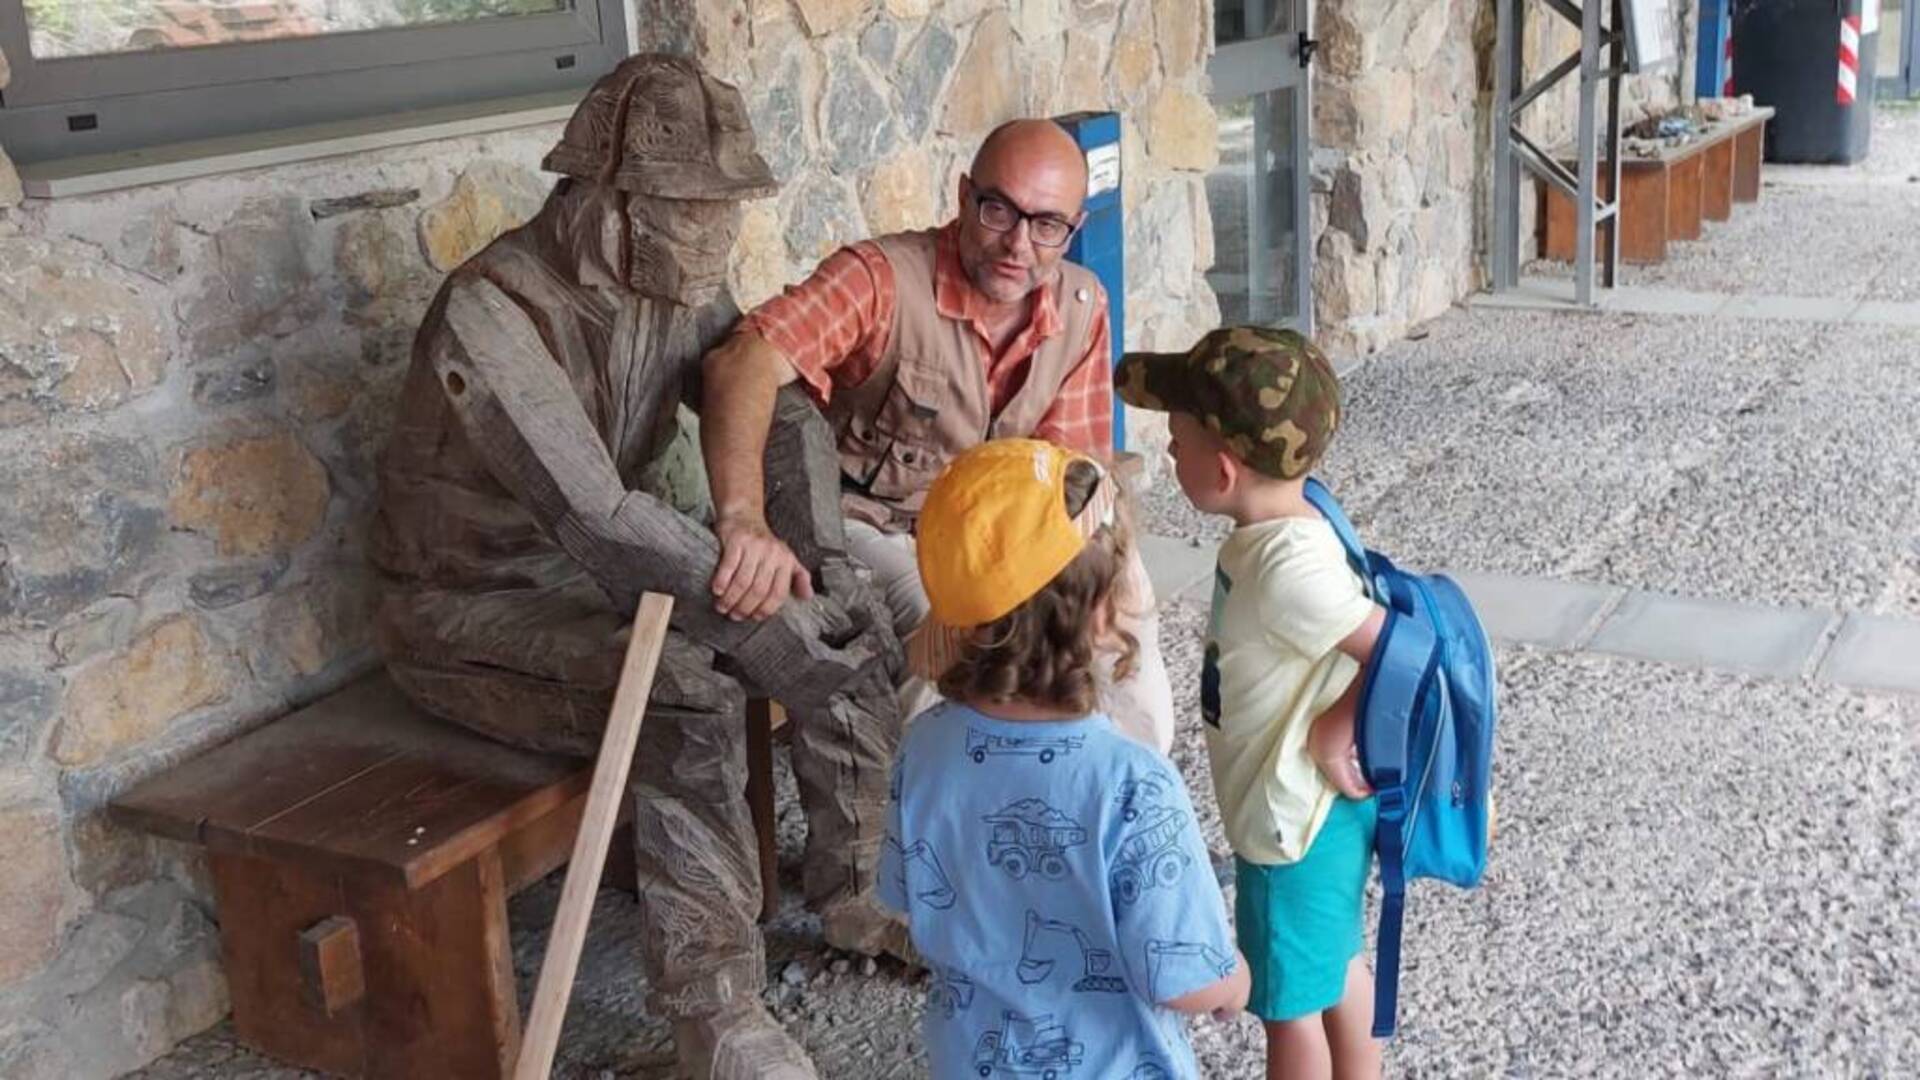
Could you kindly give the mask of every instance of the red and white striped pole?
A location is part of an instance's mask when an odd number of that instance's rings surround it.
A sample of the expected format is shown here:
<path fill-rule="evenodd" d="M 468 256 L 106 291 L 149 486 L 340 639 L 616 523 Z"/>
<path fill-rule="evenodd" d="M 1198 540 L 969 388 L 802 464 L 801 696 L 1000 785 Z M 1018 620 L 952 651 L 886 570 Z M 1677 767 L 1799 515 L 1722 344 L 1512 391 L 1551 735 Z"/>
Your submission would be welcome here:
<path fill-rule="evenodd" d="M 1848 15 L 1842 19 L 1840 26 L 1838 77 L 1836 99 L 1841 106 L 1852 106 L 1855 102 L 1857 87 L 1861 38 L 1861 18 L 1857 15 Z M 1865 0 L 1871 4 L 1879 0 Z"/>

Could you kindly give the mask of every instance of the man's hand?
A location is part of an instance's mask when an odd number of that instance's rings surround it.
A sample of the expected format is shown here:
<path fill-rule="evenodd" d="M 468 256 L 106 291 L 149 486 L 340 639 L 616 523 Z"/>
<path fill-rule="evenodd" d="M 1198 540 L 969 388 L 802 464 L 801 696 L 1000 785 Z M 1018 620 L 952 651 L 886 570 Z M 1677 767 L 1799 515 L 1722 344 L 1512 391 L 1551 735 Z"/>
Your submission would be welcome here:
<path fill-rule="evenodd" d="M 1353 799 L 1364 799 L 1373 793 L 1361 774 L 1354 737 L 1356 693 L 1349 692 L 1314 721 L 1309 732 L 1307 747 L 1310 756 L 1329 783 L 1343 796 Z"/>
<path fill-rule="evenodd" d="M 814 596 L 810 573 L 786 544 L 774 535 L 763 520 L 723 517 L 715 527 L 722 551 L 711 587 L 717 612 L 731 619 L 760 621 L 773 616 L 791 595 L 806 601 Z"/>

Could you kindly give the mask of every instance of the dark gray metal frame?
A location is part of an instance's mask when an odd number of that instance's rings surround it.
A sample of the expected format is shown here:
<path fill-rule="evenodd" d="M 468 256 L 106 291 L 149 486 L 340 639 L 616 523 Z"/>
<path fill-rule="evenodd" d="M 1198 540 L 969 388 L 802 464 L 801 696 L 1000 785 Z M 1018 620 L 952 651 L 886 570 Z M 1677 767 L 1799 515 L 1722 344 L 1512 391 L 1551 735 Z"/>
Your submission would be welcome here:
<path fill-rule="evenodd" d="M 1537 80 L 1527 84 L 1523 43 L 1527 0 L 1497 0 L 1496 78 L 1493 140 L 1495 180 L 1492 251 L 1493 289 L 1501 291 L 1517 288 L 1519 275 L 1522 167 L 1563 192 L 1576 205 L 1576 301 L 1582 305 L 1593 305 L 1597 225 L 1604 228 L 1600 253 L 1602 286 L 1615 287 L 1619 262 L 1618 194 L 1621 180 L 1620 98 L 1626 66 L 1624 20 L 1621 0 L 1589 0 L 1582 6 L 1570 0 L 1545 0 L 1546 6 L 1581 30 L 1581 47 Z M 1577 165 L 1573 173 L 1521 131 L 1516 116 L 1569 75 L 1579 76 Z M 1608 200 L 1598 198 L 1599 144 L 1596 106 L 1602 82 L 1606 83 L 1605 164 L 1610 178 Z M 1601 3 L 1610 7 L 1609 26 L 1602 25 Z"/>
<path fill-rule="evenodd" d="M 1881 100 L 1920 97 L 1920 0 L 1904 0 L 1900 29 L 1901 37 L 1899 70 L 1892 73 L 1881 73 L 1876 90 Z M 1881 25 L 1885 33 L 1884 20 Z"/>
<path fill-rule="evenodd" d="M 1218 47 L 1209 61 L 1208 70 L 1212 85 L 1211 96 L 1214 101 L 1230 101 L 1278 90 L 1293 90 L 1292 115 L 1294 166 L 1290 196 L 1294 203 L 1295 223 L 1293 308 L 1298 315 L 1284 324 L 1308 335 L 1313 332 L 1312 273 L 1312 248 L 1310 232 L 1311 83 L 1310 66 L 1313 48 L 1311 0 L 1272 0 L 1293 7 L 1295 33 L 1233 42 Z M 1257 216 L 1273 193 L 1262 192 L 1249 199 L 1249 232 L 1259 236 Z M 1256 154 L 1272 137 L 1272 133 L 1256 116 L 1255 139 Z M 1256 262 L 1249 267 L 1250 278 L 1262 277 L 1267 267 Z M 1258 296 L 1257 281 L 1249 280 L 1249 293 Z M 1289 61 L 1276 63 L 1276 54 L 1283 50 Z"/>
<path fill-rule="evenodd" d="M 576 0 L 559 13 L 489 18 L 466 23 L 354 32 L 295 39 L 41 61 L 30 55 L 23 0 L 0 0 L 0 45 L 11 62 L 12 82 L 0 96 L 0 141 L 16 161 L 25 162 L 122 151 L 184 141 L 299 126 L 579 87 L 611 69 L 627 54 L 626 15 L 622 0 Z"/>

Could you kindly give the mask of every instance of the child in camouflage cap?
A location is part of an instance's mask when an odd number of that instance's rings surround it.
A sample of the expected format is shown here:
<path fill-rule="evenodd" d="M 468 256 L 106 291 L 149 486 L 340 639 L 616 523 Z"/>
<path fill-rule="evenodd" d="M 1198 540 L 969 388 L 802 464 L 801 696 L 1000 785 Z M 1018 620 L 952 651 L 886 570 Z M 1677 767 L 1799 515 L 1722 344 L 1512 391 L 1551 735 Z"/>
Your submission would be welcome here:
<path fill-rule="evenodd" d="M 1341 419 L 1337 378 L 1322 353 L 1298 332 L 1230 326 L 1211 332 L 1186 353 L 1127 355 L 1116 377 L 1120 397 L 1137 407 L 1169 412 L 1178 484 L 1198 509 L 1231 517 L 1237 526 L 1220 549 L 1202 679 L 1202 709 L 1217 800 L 1236 864 L 1236 933 L 1254 980 L 1248 1008 L 1265 1022 L 1269 1077 L 1379 1075 L 1381 1050 L 1371 1037 L 1373 981 L 1362 957 L 1362 910 L 1373 845 L 1375 810 L 1354 756 L 1352 725 L 1364 667 L 1385 615 L 1368 597 L 1330 525 L 1305 499 L 1303 482 L 1325 450 Z"/>

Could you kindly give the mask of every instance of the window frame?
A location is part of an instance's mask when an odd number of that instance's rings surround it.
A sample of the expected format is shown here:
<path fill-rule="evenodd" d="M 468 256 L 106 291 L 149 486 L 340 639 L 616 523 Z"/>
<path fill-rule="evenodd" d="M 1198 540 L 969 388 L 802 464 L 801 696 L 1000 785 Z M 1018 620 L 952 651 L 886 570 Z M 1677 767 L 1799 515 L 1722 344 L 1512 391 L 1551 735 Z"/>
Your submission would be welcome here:
<path fill-rule="evenodd" d="M 629 55 L 626 0 L 568 0 L 562 11 L 254 42 L 44 60 L 31 56 L 24 0 L 0 0 L 0 43 L 13 69 L 11 82 L 0 94 L 0 145 L 20 164 L 140 150 L 177 143 L 233 136 L 581 88 Z"/>

